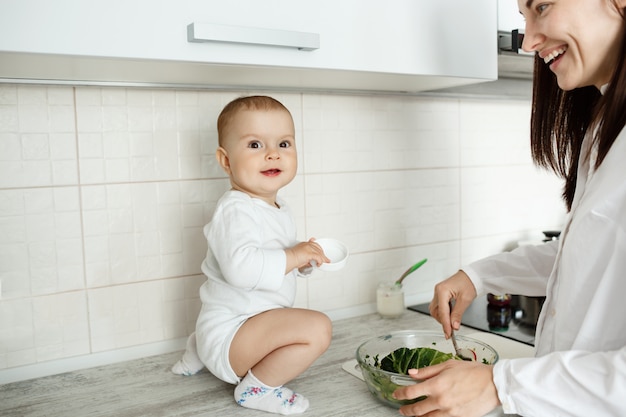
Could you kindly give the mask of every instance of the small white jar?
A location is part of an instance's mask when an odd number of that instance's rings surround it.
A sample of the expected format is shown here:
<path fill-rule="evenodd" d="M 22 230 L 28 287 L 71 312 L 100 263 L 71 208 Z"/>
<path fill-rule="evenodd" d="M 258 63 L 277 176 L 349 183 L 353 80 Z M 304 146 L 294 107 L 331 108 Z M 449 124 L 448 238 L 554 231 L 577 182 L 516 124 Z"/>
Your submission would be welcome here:
<path fill-rule="evenodd" d="M 377 312 L 384 318 L 397 318 L 401 316 L 405 310 L 404 297 L 404 292 L 401 284 L 389 283 L 383 283 L 385 282 L 379 284 L 377 291 Z"/>

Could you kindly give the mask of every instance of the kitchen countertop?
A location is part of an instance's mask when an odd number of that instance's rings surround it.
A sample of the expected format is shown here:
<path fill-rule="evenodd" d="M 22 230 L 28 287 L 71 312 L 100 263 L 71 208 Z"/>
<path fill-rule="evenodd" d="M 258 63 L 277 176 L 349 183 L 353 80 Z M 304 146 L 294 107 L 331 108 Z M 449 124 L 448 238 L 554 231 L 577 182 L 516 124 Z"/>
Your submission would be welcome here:
<path fill-rule="evenodd" d="M 170 372 L 170 367 L 180 357 L 181 351 L 122 363 L 13 383 L 0 386 L 0 416 L 117 416 L 206 416 L 227 415 L 231 417 L 266 417 L 270 414 L 237 406 L 233 399 L 233 386 L 219 380 L 206 371 L 190 377 L 177 376 Z M 308 417 L 352 416 L 369 417 L 399 416 L 398 411 L 377 402 L 367 389 L 365 383 L 343 370 L 341 365 L 353 359 L 356 348 L 365 340 L 391 331 L 412 329 L 440 331 L 440 326 L 434 319 L 421 313 L 406 311 L 401 318 L 395 319 L 382 319 L 377 313 L 333 322 L 333 338 L 330 348 L 304 373 L 286 385 L 309 398 L 310 406 L 303 416 Z M 468 335 L 477 331 L 470 328 L 461 328 L 458 333 Z"/>

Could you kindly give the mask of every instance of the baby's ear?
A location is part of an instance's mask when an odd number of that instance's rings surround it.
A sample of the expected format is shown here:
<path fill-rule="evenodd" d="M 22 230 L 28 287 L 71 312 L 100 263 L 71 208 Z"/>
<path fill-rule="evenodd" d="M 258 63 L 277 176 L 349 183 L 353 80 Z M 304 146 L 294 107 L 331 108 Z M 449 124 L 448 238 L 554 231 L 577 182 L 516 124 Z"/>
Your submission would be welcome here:
<path fill-rule="evenodd" d="M 226 150 L 222 147 L 218 147 L 216 151 L 216 158 L 221 167 L 222 167 L 227 174 L 230 174 L 230 163 Z"/>

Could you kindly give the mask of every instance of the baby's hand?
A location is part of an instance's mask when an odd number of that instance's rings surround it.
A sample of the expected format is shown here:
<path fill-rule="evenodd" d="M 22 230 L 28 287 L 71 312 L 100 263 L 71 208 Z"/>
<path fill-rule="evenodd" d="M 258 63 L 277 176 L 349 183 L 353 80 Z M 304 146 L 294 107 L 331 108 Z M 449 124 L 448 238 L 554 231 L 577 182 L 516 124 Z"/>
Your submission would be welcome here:
<path fill-rule="evenodd" d="M 314 238 L 312 238 L 307 242 L 301 242 L 285 251 L 287 256 L 287 262 L 286 273 L 294 269 L 295 268 L 310 267 L 314 264 L 319 265 L 323 263 L 329 263 L 330 259 L 326 257 L 320 245 L 316 243 Z"/>

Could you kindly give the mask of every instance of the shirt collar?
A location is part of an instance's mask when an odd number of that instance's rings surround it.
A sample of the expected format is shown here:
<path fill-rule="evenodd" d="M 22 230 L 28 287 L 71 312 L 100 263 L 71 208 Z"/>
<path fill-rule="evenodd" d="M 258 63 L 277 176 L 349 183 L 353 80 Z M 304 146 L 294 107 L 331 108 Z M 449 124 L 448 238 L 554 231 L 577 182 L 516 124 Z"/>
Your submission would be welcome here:
<path fill-rule="evenodd" d="M 600 87 L 600 91 L 602 95 L 604 95 L 609 85 L 609 83 L 607 83 L 605 84 Z"/>

